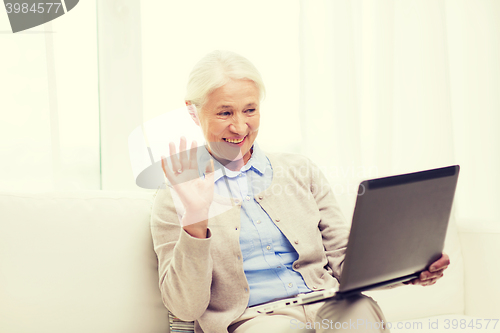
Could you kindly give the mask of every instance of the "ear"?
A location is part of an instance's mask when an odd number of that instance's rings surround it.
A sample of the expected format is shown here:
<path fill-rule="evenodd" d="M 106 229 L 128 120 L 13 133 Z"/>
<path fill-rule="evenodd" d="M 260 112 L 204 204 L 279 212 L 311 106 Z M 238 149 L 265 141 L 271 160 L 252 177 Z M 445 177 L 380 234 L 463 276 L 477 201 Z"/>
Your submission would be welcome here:
<path fill-rule="evenodd" d="M 185 101 L 188 111 L 191 117 L 196 124 L 196 125 L 200 126 L 199 118 L 198 118 L 196 106 L 189 101 Z"/>

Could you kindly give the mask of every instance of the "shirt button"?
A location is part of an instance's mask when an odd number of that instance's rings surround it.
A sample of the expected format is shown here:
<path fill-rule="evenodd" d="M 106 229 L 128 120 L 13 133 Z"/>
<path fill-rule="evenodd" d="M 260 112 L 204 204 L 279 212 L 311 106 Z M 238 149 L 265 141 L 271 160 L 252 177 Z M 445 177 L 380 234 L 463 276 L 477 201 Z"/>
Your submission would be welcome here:
<path fill-rule="evenodd" d="M 245 288 L 245 292 L 248 292 L 248 288 Z"/>
<path fill-rule="evenodd" d="M 247 195 L 245 199 L 248 201 L 250 200 L 250 197 L 248 196 Z"/>
<path fill-rule="evenodd" d="M 235 199 L 235 203 L 237 203 L 238 205 L 239 201 L 238 199 L 237 199 Z"/>
<path fill-rule="evenodd" d="M 277 266 L 277 268 L 281 268 L 281 266 Z"/>
<path fill-rule="evenodd" d="M 299 240 L 294 240 L 294 243 L 297 244 L 299 243 Z"/>
<path fill-rule="evenodd" d="M 259 196 L 259 199 L 262 200 L 263 198 L 263 196 Z"/>
<path fill-rule="evenodd" d="M 262 221 L 258 220 L 257 219 L 256 224 L 260 224 L 261 222 Z"/>
<path fill-rule="evenodd" d="M 239 177 L 242 177 L 242 174 L 240 172 Z"/>
<path fill-rule="evenodd" d="M 317 286 L 313 286 L 313 289 L 317 289 Z"/>
<path fill-rule="evenodd" d="M 300 264 L 296 263 L 294 265 L 295 270 L 296 268 L 297 270 L 300 266 Z"/>
<path fill-rule="evenodd" d="M 280 219 L 279 218 L 274 220 L 277 222 L 280 222 Z"/>
<path fill-rule="evenodd" d="M 290 282 L 288 285 L 289 288 L 292 288 L 293 286 L 292 282 L 291 284 Z"/>
<path fill-rule="evenodd" d="M 271 248 L 271 246 L 269 245 L 265 248 L 268 250 L 272 249 Z"/>

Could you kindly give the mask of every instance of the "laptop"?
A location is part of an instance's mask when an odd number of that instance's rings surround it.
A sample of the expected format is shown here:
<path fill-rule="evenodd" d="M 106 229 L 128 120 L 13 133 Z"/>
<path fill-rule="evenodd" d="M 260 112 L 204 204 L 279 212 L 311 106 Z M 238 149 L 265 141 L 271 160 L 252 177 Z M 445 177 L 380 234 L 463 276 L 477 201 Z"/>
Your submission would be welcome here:
<path fill-rule="evenodd" d="M 339 287 L 325 290 L 311 292 L 250 307 L 247 311 L 258 313 L 271 313 L 283 307 L 319 302 L 333 297 L 343 298 L 369 290 L 411 280 L 417 277 L 442 255 L 443 248 L 459 172 L 459 165 L 446 167 L 364 181 L 360 183 L 342 272 Z"/>

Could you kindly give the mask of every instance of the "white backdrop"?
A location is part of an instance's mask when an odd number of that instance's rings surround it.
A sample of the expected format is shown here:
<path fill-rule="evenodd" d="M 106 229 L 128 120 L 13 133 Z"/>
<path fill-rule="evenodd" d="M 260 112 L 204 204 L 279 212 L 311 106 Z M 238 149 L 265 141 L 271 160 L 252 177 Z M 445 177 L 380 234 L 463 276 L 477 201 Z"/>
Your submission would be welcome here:
<path fill-rule="evenodd" d="M 500 124 L 500 1 L 420 1 L 303 1 L 301 8 L 302 101 L 301 110 L 304 150 L 314 161 L 331 169 L 331 179 L 337 183 L 354 184 L 375 172 L 381 176 L 457 164 L 462 165 L 455 205 L 458 223 L 500 222 L 500 212 L 495 208 L 500 196 L 496 189 L 500 184 L 500 132 L 496 129 Z M 339 196 L 348 213 L 353 209 L 354 195 Z M 346 171 L 339 174 L 338 169 Z"/>
<path fill-rule="evenodd" d="M 37 191 L 55 189 L 140 189 L 135 185 L 128 155 L 127 139 L 129 133 L 143 122 L 183 105 L 187 75 L 196 61 L 209 51 L 222 48 L 235 51 L 249 58 L 260 70 L 267 88 L 267 97 L 262 106 L 262 121 L 258 142 L 265 150 L 296 152 L 307 155 L 322 168 L 332 182 L 348 220 L 354 203 L 355 185 L 362 179 L 455 164 L 462 166 L 455 206 L 455 216 L 463 224 L 500 224 L 500 213 L 495 207 L 499 200 L 500 134 L 496 129 L 500 124 L 500 2 L 495 0 L 381 1 L 230 1 L 156 1 L 120 0 L 99 2 L 82 1 L 71 12 L 47 25 L 17 34 L 10 33 L 6 14 L 0 11 L 0 73 L 1 87 L 0 110 L 3 120 L 0 124 L 0 190 Z"/>
<path fill-rule="evenodd" d="M 96 3 L 89 1 L 81 1 L 76 8 L 55 20 L 34 28 L 14 34 L 12 33 L 6 11 L 0 6 L 0 187 L 0 191 L 31 191 L 35 192 L 72 189 L 100 189 L 99 105 L 98 92 Z"/>

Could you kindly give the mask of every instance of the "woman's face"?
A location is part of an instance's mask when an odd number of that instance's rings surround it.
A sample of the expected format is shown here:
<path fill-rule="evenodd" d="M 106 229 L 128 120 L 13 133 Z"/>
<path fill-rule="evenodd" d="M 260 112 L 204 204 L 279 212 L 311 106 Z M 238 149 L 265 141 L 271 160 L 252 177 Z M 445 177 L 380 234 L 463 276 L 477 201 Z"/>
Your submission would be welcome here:
<path fill-rule="evenodd" d="M 232 161 L 242 160 L 244 165 L 250 158 L 251 154 L 250 150 L 254 142 L 257 135 L 260 121 L 259 102 L 259 90 L 253 81 L 247 80 L 230 80 L 227 84 L 215 90 L 208 96 L 207 101 L 198 114 L 198 118 L 206 140 L 208 144 L 210 153 L 222 163 L 226 164 Z"/>

